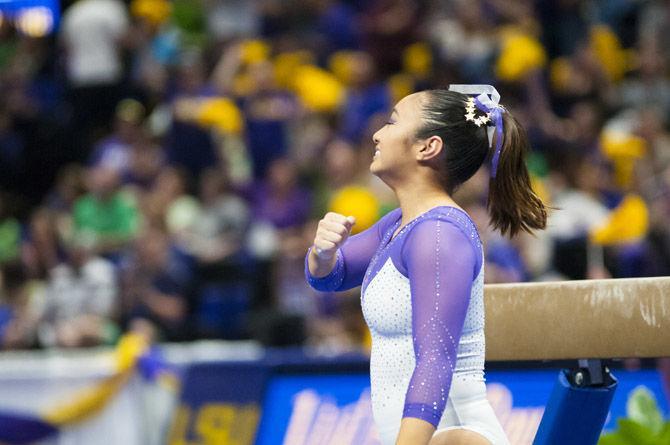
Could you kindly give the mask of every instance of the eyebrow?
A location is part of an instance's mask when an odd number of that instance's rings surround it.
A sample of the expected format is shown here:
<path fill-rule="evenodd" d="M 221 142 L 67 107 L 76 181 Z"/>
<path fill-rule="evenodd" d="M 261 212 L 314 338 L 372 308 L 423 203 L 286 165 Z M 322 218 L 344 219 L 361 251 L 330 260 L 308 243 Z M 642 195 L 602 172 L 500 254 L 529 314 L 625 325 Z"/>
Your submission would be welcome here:
<path fill-rule="evenodd" d="M 395 109 L 397 108 L 393 108 L 391 115 L 392 114 L 394 113 L 399 116 L 399 114 L 397 110 Z"/>

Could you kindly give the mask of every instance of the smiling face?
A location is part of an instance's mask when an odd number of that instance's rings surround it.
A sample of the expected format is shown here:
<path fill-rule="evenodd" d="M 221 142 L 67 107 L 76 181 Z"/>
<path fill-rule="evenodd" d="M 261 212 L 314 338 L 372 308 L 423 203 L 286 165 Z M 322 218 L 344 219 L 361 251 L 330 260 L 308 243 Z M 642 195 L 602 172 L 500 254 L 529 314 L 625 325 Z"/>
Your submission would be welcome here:
<path fill-rule="evenodd" d="M 413 173 L 422 157 L 422 147 L 426 144 L 426 140 L 419 140 L 415 137 L 422 124 L 422 105 L 424 98 L 424 93 L 415 93 L 404 98 L 396 104 L 387 123 L 373 135 L 375 153 L 370 168 L 371 172 L 387 182 L 401 180 L 407 177 Z"/>

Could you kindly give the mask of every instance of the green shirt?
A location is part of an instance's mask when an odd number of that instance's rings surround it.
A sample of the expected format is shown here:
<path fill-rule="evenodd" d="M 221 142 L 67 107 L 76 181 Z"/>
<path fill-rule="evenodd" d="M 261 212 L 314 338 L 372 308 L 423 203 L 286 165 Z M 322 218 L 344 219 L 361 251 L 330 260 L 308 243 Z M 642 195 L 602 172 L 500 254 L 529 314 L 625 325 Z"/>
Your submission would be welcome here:
<path fill-rule="evenodd" d="M 0 223 L 0 262 L 4 262 L 16 259 L 19 255 L 21 232 L 20 224 L 13 218 L 8 218 L 1 222 Z"/>
<path fill-rule="evenodd" d="M 102 239 L 129 240 L 136 234 L 138 227 L 138 212 L 134 200 L 127 195 L 119 192 L 104 201 L 90 194 L 86 195 L 76 201 L 74 208 L 74 223 L 76 236 L 91 236 L 96 242 Z"/>

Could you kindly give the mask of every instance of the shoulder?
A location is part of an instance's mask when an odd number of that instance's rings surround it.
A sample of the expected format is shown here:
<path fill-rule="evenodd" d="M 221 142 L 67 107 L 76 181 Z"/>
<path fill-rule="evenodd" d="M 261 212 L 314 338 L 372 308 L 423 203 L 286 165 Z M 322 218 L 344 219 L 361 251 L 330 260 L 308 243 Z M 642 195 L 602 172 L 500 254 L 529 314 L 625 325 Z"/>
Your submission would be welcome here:
<path fill-rule="evenodd" d="M 449 255 L 460 248 L 470 249 L 476 264 L 480 265 L 483 261 L 482 244 L 475 224 L 466 212 L 455 207 L 448 207 L 444 206 L 435 208 L 425 213 L 409 224 L 403 242 L 403 250 L 410 248 L 420 248 L 428 243 L 443 245 L 449 249 L 443 249 L 444 255 Z"/>
<path fill-rule="evenodd" d="M 379 238 L 383 238 L 384 234 L 396 223 L 400 220 L 401 216 L 401 208 L 397 208 L 392 210 L 383 216 L 376 222 L 374 226 L 377 230 Z"/>
<path fill-rule="evenodd" d="M 400 219 L 401 215 L 401 209 L 399 208 L 395 208 L 384 215 L 379 219 L 378 224 L 381 225 L 385 225 L 387 226 L 396 222 Z"/>
<path fill-rule="evenodd" d="M 417 218 L 413 223 L 412 227 L 408 227 L 408 233 L 416 230 L 423 231 L 440 226 L 445 227 L 445 224 L 437 224 L 440 223 L 447 223 L 446 227 L 458 229 L 465 237 L 472 241 L 474 245 L 480 246 L 481 242 L 478 231 L 474 222 L 466 212 L 457 207 L 445 206 L 441 206 L 430 210 Z"/>

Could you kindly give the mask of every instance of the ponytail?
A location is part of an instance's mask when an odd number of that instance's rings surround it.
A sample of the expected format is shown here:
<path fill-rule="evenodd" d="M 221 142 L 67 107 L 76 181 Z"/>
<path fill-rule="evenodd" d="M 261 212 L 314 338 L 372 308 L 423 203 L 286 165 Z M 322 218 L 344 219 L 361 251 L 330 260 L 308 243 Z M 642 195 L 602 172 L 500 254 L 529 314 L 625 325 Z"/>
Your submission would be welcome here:
<path fill-rule="evenodd" d="M 422 124 L 415 137 L 422 139 L 435 135 L 440 136 L 447 148 L 443 173 L 445 190 L 451 194 L 477 171 L 487 158 L 487 153 L 492 150 L 492 177 L 489 184 L 488 209 L 491 225 L 503 234 L 512 237 L 521 231 L 531 232 L 546 227 L 547 213 L 546 207 L 532 189 L 524 157 L 530 146 L 525 131 L 512 115 L 497 103 L 501 95 L 491 85 L 451 85 L 449 90 L 426 90 L 427 98 L 422 105 Z M 502 138 L 502 145 L 498 146 L 498 135 Z M 489 133 L 494 137 L 489 141 Z"/>
<path fill-rule="evenodd" d="M 498 162 L 496 177 L 490 179 L 488 202 L 487 206 L 493 228 L 498 229 L 504 235 L 508 234 L 512 237 L 522 230 L 532 234 L 532 230 L 542 229 L 546 228 L 547 212 L 545 205 L 534 192 L 531 187 L 529 174 L 525 162 L 525 155 L 529 148 L 529 144 L 525 130 L 509 112 L 503 113 L 504 129 L 503 143 Z"/>

